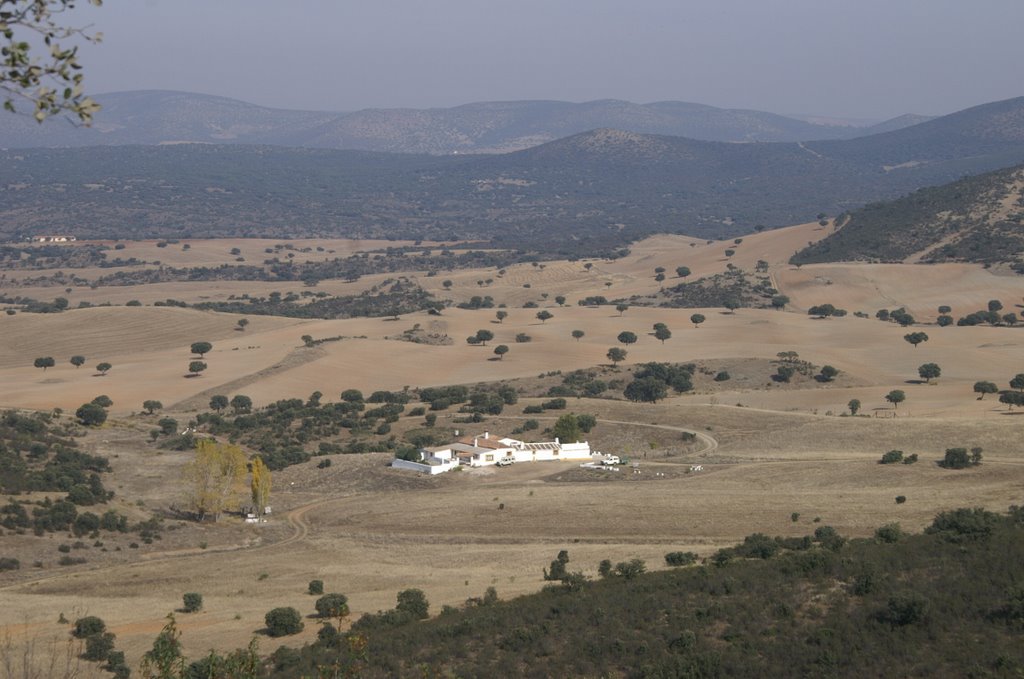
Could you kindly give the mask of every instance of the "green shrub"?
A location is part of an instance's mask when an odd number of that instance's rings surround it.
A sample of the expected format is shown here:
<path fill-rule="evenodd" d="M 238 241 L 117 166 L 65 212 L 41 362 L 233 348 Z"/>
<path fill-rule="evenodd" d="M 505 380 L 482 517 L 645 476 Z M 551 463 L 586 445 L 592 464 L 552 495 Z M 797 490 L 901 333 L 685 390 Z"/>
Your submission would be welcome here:
<path fill-rule="evenodd" d="M 676 567 L 689 565 L 696 562 L 698 555 L 692 552 L 669 552 L 664 557 L 667 565 Z"/>
<path fill-rule="evenodd" d="M 189 613 L 201 610 L 203 603 L 203 598 L 201 594 L 196 592 L 188 592 L 183 595 L 183 611 Z"/>
<path fill-rule="evenodd" d="M 109 655 L 114 647 L 115 634 L 107 632 L 92 635 L 85 638 L 85 650 L 82 655 L 83 659 L 91 661 L 100 661 L 108 659 Z"/>
<path fill-rule="evenodd" d="M 421 589 L 407 589 L 400 591 L 397 595 L 397 604 L 395 610 L 409 614 L 415 619 L 424 619 L 428 617 L 429 603 Z"/>
<path fill-rule="evenodd" d="M 319 598 L 315 603 L 315 608 L 320 618 L 338 618 L 347 616 L 349 612 L 346 595 L 338 593 L 329 593 Z"/>
<path fill-rule="evenodd" d="M 323 581 L 319 579 L 315 579 L 310 581 L 308 585 L 308 593 L 312 595 L 322 595 L 324 590 L 324 585 Z"/>
<path fill-rule="evenodd" d="M 76 620 L 71 633 L 75 638 L 84 639 L 95 635 L 102 634 L 106 630 L 104 621 L 100 618 L 95 616 L 87 616 Z"/>
<path fill-rule="evenodd" d="M 891 450 L 885 453 L 884 453 L 879 462 L 881 464 L 897 464 L 903 462 L 903 451 L 897 450 Z"/>
<path fill-rule="evenodd" d="M 301 614 L 294 607 L 278 607 L 266 613 L 265 617 L 266 631 L 269 636 L 274 637 L 278 637 L 295 634 L 301 631 L 304 627 Z"/>

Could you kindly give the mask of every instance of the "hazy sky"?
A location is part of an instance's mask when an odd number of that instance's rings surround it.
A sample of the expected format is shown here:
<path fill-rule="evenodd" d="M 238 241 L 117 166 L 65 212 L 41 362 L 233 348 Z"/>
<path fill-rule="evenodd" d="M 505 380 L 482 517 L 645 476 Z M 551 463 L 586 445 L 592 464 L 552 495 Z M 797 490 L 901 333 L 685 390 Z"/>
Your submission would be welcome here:
<path fill-rule="evenodd" d="M 100 9 L 81 6 L 66 17 L 72 23 L 89 23 L 106 35 L 103 44 L 84 50 L 88 88 L 92 93 L 136 89 L 173 89 L 218 94 L 268 106 L 328 110 L 352 110 L 373 107 L 444 107 L 482 100 L 553 99 L 576 101 L 613 98 L 642 102 L 676 100 L 781 112 L 881 119 L 906 112 L 942 114 L 984 102 L 1024 95 L 1020 68 L 1024 61 L 1024 0 L 430 0 L 106 0 Z"/>

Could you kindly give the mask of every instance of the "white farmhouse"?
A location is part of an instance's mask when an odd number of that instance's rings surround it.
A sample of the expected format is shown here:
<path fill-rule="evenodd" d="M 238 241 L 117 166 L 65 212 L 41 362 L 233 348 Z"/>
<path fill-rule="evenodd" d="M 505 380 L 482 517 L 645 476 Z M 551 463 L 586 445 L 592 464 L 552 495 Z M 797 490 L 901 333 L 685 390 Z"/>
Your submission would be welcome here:
<path fill-rule="evenodd" d="M 495 465 L 502 459 L 511 458 L 517 462 L 562 461 L 592 460 L 589 442 L 562 443 L 557 437 L 554 441 L 530 443 L 507 437 L 502 438 L 492 437 L 488 431 L 481 435 L 466 436 L 447 446 L 421 449 L 419 463 L 396 459 L 391 466 L 433 474 L 443 473 L 459 466 L 480 467 Z"/>

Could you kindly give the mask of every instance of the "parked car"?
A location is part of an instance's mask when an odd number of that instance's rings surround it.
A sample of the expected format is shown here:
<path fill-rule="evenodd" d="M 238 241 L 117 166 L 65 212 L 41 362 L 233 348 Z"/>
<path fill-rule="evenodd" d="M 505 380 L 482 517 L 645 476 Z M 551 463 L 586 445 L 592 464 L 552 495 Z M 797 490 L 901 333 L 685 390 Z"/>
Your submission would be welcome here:
<path fill-rule="evenodd" d="M 502 467 L 511 465 L 515 463 L 515 459 L 512 457 L 503 457 L 497 461 L 497 465 Z"/>

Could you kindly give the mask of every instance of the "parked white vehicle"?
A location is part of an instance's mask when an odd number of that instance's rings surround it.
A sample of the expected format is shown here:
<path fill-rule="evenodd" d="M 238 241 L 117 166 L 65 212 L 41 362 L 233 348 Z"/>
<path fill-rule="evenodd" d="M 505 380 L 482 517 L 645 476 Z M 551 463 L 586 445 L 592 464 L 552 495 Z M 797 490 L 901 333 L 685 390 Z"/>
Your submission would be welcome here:
<path fill-rule="evenodd" d="M 499 466 L 510 466 L 515 464 L 516 460 L 512 457 L 503 457 L 498 460 L 496 464 Z"/>

